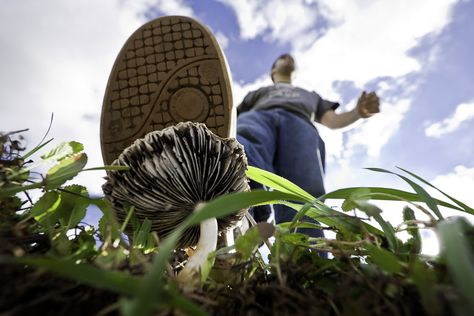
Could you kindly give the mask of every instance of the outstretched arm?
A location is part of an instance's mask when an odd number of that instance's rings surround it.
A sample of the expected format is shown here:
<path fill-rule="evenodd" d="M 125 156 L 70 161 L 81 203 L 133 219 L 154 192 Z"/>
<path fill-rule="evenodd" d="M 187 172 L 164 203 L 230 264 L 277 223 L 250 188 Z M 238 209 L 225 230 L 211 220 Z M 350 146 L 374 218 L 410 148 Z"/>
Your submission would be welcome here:
<path fill-rule="evenodd" d="M 353 110 L 346 112 L 338 114 L 333 110 L 328 110 L 321 116 L 320 123 L 332 129 L 342 128 L 347 126 L 355 122 L 360 118 L 367 118 L 372 116 L 380 111 L 379 107 L 380 105 L 379 101 L 379 97 L 373 92 L 367 93 L 364 91 L 359 98 L 356 106 Z"/>

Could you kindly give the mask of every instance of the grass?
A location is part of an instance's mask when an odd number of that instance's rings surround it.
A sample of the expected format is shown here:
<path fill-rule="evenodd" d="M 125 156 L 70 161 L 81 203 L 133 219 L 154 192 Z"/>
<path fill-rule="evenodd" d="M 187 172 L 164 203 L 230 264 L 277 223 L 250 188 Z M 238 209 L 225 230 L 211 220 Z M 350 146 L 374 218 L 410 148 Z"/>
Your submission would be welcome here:
<path fill-rule="evenodd" d="M 42 155 L 34 163 L 27 160 L 44 150 L 49 140 L 24 155 L 20 140 L 11 133 L 0 135 L 0 277 L 4 282 L 0 291 L 0 312 L 8 315 L 37 313 L 60 314 L 115 314 L 130 315 L 177 314 L 206 315 L 250 314 L 275 315 L 295 314 L 346 315 L 416 315 L 474 314 L 474 281 L 473 226 L 462 217 L 444 218 L 441 207 L 453 208 L 461 215 L 474 213 L 472 208 L 440 190 L 446 200 L 434 199 L 422 186 L 434 186 L 416 174 L 400 168 L 395 172 L 374 167 L 369 170 L 399 177 L 410 185 L 414 192 L 378 187 L 346 188 L 331 192 L 318 199 L 287 180 L 260 169 L 249 167 L 247 177 L 274 189 L 270 191 L 239 192 L 221 196 L 204 204 L 200 212 L 192 214 L 165 239 L 161 241 L 150 229 L 150 221 L 137 219 L 131 206 L 127 219 L 134 225 L 134 240 L 130 245 L 123 237 L 124 223 L 118 223 L 108 202 L 104 199 L 90 198 L 86 187 L 64 184 L 79 173 L 98 168 L 86 169 L 87 157 L 80 143 L 65 142 Z M 215 255 L 216 263 L 201 287 L 192 292 L 182 292 L 174 280 L 187 256 L 185 252 L 175 248 L 180 236 L 185 229 L 210 217 L 221 217 L 253 205 L 283 203 L 299 212 L 292 223 L 281 223 L 270 229 L 261 223 L 237 239 L 235 246 L 219 249 Z M 400 210 L 404 222 L 394 225 L 385 219 L 383 211 L 372 203 L 377 200 L 403 201 L 406 205 Z M 439 236 L 441 248 L 440 256 L 428 257 L 421 254 L 421 229 L 433 229 Z M 321 228 L 334 232 L 335 238 L 310 238 L 294 230 L 299 227 L 311 227 L 315 224 L 300 222 L 304 214 L 323 224 Z M 92 204 L 98 206 L 103 213 L 98 228 L 82 223 L 87 207 Z M 270 234 L 274 237 L 267 260 L 261 257 L 258 248 Z M 323 199 L 340 199 L 342 209 L 333 209 L 323 203 Z M 43 196 L 33 204 L 28 193 L 32 189 L 43 189 Z M 53 165 L 45 174 L 38 176 L 34 171 L 39 165 Z M 403 229 L 411 236 L 403 242 L 397 235 Z M 361 211 L 365 218 L 352 216 L 350 210 Z M 428 215 L 429 220 L 419 221 L 420 214 Z M 320 253 L 331 253 L 330 260 Z"/>

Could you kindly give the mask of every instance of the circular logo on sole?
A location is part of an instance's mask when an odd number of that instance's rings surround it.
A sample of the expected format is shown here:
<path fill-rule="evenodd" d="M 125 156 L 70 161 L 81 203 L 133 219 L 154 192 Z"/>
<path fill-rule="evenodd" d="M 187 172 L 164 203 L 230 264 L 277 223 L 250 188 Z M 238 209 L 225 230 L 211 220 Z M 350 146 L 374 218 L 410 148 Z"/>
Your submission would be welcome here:
<path fill-rule="evenodd" d="M 170 113 L 176 121 L 184 121 L 203 122 L 207 118 L 209 111 L 209 102 L 207 96 L 203 92 L 198 89 L 189 87 L 185 87 L 180 89 L 173 94 L 170 101 Z"/>

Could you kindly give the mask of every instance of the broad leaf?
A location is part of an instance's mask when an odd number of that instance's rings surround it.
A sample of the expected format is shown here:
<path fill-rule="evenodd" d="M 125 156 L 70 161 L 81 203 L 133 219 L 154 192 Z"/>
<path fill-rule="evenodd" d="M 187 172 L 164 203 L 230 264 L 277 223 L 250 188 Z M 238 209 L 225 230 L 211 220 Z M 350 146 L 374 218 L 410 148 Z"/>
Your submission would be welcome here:
<path fill-rule="evenodd" d="M 60 161 L 71 156 L 81 152 L 84 148 L 82 144 L 74 141 L 70 141 L 72 142 L 63 142 L 58 145 L 58 146 L 51 150 L 47 153 L 41 156 L 42 159 L 49 162 L 52 161 Z"/>
<path fill-rule="evenodd" d="M 46 176 L 44 181 L 46 185 L 46 188 L 51 190 L 59 187 L 67 181 L 74 177 L 83 169 L 87 162 L 87 154 L 81 153 L 62 160 L 56 165 L 49 170 Z"/>
<path fill-rule="evenodd" d="M 90 204 L 89 197 L 87 190 L 85 187 L 77 185 L 71 185 L 64 188 L 61 192 L 61 204 L 57 211 L 59 220 L 62 225 L 68 228 L 73 228 L 85 217 L 87 208 Z"/>
<path fill-rule="evenodd" d="M 56 210 L 60 203 L 60 195 L 55 191 L 51 191 L 45 193 L 33 206 L 31 209 L 30 214 L 32 216 L 38 221 L 44 216 L 48 213 Z"/>
<path fill-rule="evenodd" d="M 35 205 L 32 210 L 32 215 L 41 223 L 47 227 L 53 227 L 56 223 L 60 223 L 63 230 L 66 230 L 74 227 L 85 217 L 87 207 L 89 204 L 88 193 L 85 187 L 76 185 L 75 185 L 65 187 L 61 192 L 52 191 L 45 194 Z"/>

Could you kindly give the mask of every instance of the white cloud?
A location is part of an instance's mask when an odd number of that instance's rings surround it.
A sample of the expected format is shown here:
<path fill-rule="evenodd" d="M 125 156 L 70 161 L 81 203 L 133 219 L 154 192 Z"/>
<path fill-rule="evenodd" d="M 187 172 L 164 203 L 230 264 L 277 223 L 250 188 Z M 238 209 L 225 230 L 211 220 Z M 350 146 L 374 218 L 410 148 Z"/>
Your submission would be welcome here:
<path fill-rule="evenodd" d="M 474 187 L 474 167 L 469 167 L 461 165 L 457 165 L 453 171 L 447 174 L 437 176 L 430 182 L 434 185 L 446 193 L 450 195 L 471 207 L 474 207 L 474 195 L 472 194 L 472 190 Z M 437 197 L 448 201 L 448 199 L 435 190 L 430 189 L 430 193 L 431 193 Z M 458 212 L 455 214 L 460 215 L 460 213 Z"/>
<path fill-rule="evenodd" d="M 219 31 L 215 32 L 214 34 L 219 44 L 222 49 L 223 50 L 224 50 L 228 47 L 229 41 L 228 37 L 223 33 Z"/>
<path fill-rule="evenodd" d="M 309 87 L 317 87 L 319 91 L 331 92 L 330 86 L 334 80 L 347 80 L 355 82 L 358 87 L 373 79 L 381 76 L 398 77 L 421 69 L 421 63 L 407 53 L 419 43 L 420 39 L 429 34 L 438 34 L 450 21 L 452 7 L 458 0 L 444 0 L 435 2 L 428 0 L 408 1 L 373 0 L 363 1 L 326 0 L 316 2 L 309 0 L 304 1 L 272 0 L 255 1 L 249 0 L 218 0 L 230 7 L 235 11 L 243 39 L 253 39 L 259 36 L 274 41 L 291 44 L 299 66 L 297 84 Z M 329 28 L 323 37 L 318 38 L 313 26 L 321 19 L 326 21 Z M 423 19 L 420 19 L 420 12 L 423 12 Z M 433 52 L 432 57 L 437 55 Z"/>
<path fill-rule="evenodd" d="M 162 14 L 193 15 L 193 10 L 182 1 L 170 1 L 136 0 L 132 1 L 104 0 L 99 2 L 91 0 L 71 1 L 51 0 L 43 1 L 25 0 L 4 5 L 0 11 L 0 42 L 2 46 L 0 53 L 0 89 L 1 101 L 0 130 L 7 131 L 30 127 L 30 132 L 26 135 L 30 148 L 37 144 L 47 129 L 51 113 L 54 112 L 55 118 L 49 137 L 54 137 L 61 141 L 75 140 L 83 143 L 89 156 L 89 167 L 102 165 L 99 140 L 99 121 L 103 95 L 109 74 L 117 54 L 125 41 L 133 31 L 146 22 L 144 13 L 153 4 Z M 101 192 L 101 188 L 103 172 L 85 172 L 74 181 L 83 184 L 96 194 Z"/>
<path fill-rule="evenodd" d="M 323 139 L 325 143 L 326 153 L 326 161 L 328 164 L 336 162 L 343 157 L 344 149 L 343 151 L 344 145 L 344 136 L 342 130 L 332 130 L 320 124 L 316 124 L 318 130 L 322 139 Z M 343 166 L 341 164 L 338 168 Z"/>
<path fill-rule="evenodd" d="M 341 1 L 327 0 L 319 3 L 325 8 L 325 18 L 333 21 L 333 25 L 323 37 L 314 42 L 311 48 L 305 51 L 295 52 L 296 59 L 300 66 L 298 77 L 299 84 L 325 90 L 331 90 L 330 86 L 333 80 L 344 80 L 353 81 L 357 86 L 361 87 L 367 82 L 378 77 L 399 77 L 421 69 L 419 61 L 408 55 L 409 50 L 416 47 L 422 37 L 439 32 L 450 22 L 451 9 L 456 0 L 436 1 L 423 0 L 417 1 Z M 423 19 L 420 19 L 420 12 L 423 12 Z"/>
<path fill-rule="evenodd" d="M 241 35 L 242 39 L 252 39 L 261 34 L 268 26 L 268 22 L 265 16 L 261 13 L 257 13 L 259 10 L 261 2 L 257 1 L 241 0 L 218 0 L 222 3 L 227 5 L 234 9 L 236 15 L 239 23 Z"/>
<path fill-rule="evenodd" d="M 295 45 L 301 41 L 305 41 L 308 37 L 312 37 L 316 34 L 311 28 L 315 23 L 318 18 L 318 13 L 314 10 L 308 10 L 308 6 L 301 0 L 285 1 L 287 0 L 265 0 L 261 1 L 245 0 L 217 0 L 231 7 L 235 12 L 239 25 L 241 38 L 248 40 L 264 35 L 268 40 L 286 43 L 291 43 Z"/>
<path fill-rule="evenodd" d="M 405 113 L 411 108 L 410 100 L 404 99 L 392 104 L 384 103 L 383 105 L 382 112 L 365 121 L 356 129 L 350 130 L 345 152 L 345 158 L 350 158 L 354 151 L 359 145 L 365 148 L 369 157 L 374 158 L 378 157 L 382 148 L 398 130 Z"/>
<path fill-rule="evenodd" d="M 467 103 L 463 103 L 457 106 L 455 112 L 450 116 L 440 122 L 436 122 L 429 125 L 425 130 L 426 136 L 438 138 L 446 134 L 453 132 L 459 128 L 461 124 L 467 121 L 474 119 L 474 101 Z"/>
<path fill-rule="evenodd" d="M 164 15 L 179 15 L 192 17 L 195 15 L 193 10 L 190 6 L 186 4 L 186 1 L 182 0 L 175 0 L 171 1 L 167 0 L 147 0 L 148 7 L 153 7 L 158 10 Z M 130 2 L 134 2 L 134 0 L 129 0 Z M 137 12 L 144 12 L 142 10 Z"/>

